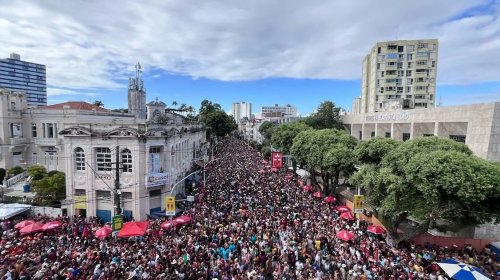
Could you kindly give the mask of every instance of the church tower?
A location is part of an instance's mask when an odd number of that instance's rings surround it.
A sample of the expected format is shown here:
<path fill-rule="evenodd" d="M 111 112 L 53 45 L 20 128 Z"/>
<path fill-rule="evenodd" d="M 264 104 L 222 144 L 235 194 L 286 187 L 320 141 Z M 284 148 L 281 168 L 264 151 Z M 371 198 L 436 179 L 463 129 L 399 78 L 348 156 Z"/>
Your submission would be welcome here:
<path fill-rule="evenodd" d="M 128 113 L 133 114 L 136 118 L 141 119 L 146 119 L 146 94 L 141 76 L 142 73 L 140 64 L 138 62 L 135 67 L 136 69 L 135 77 L 129 79 L 128 100 Z"/>

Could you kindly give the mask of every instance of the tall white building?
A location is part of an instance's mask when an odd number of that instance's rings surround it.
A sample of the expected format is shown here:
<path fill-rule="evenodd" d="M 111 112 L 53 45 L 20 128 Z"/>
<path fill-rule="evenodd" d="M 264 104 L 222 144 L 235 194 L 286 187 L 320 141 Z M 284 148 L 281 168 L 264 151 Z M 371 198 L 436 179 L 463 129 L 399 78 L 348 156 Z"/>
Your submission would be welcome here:
<path fill-rule="evenodd" d="M 240 124 L 242 119 L 246 117 L 249 121 L 251 119 L 252 113 L 252 107 L 251 103 L 243 102 L 237 102 L 232 104 L 232 114 L 235 121 L 238 125 Z"/>
<path fill-rule="evenodd" d="M 297 113 L 297 108 L 288 104 L 284 106 L 280 106 L 277 104 L 273 105 L 275 106 L 262 106 L 261 109 L 261 113 L 264 117 L 266 114 L 273 113 L 282 113 L 284 117 L 285 116 L 292 117 L 297 117 L 298 111 Z"/>
<path fill-rule="evenodd" d="M 438 57 L 438 39 L 426 39 L 424 40 L 403 40 L 382 42 L 376 43 L 369 54 L 364 58 L 362 66 L 362 89 L 361 100 L 358 106 L 352 108 L 352 113 L 369 113 L 399 109 L 406 109 L 431 108 L 435 106 L 435 98 Z"/>

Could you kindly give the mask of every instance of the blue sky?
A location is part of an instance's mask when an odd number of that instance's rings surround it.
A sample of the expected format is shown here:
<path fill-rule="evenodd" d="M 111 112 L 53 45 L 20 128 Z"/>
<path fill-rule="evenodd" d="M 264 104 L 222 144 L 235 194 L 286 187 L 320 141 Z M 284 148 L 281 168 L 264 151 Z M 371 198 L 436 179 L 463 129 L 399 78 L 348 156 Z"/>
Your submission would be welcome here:
<path fill-rule="evenodd" d="M 139 2 L 105 1 L 4 1 L 0 10 L 0 51 L 0 56 L 7 57 L 11 51 L 21 54 L 22 59 L 47 65 L 49 104 L 71 100 L 102 101 L 107 108 L 125 108 L 128 77 L 134 75 L 134 64 L 139 60 L 143 68 L 148 101 L 157 97 L 170 105 L 173 100 L 197 107 L 204 98 L 219 103 L 228 111 L 232 102 L 243 101 L 252 102 L 254 113 L 261 105 L 288 104 L 296 106 L 302 115 L 307 115 L 324 100 L 331 100 L 349 111 L 353 98 L 360 94 L 361 61 L 376 42 L 386 40 L 432 38 L 439 38 L 439 49 L 437 98 L 445 106 L 483 102 L 500 101 L 500 1 L 493 0 L 415 1 L 319 1 L 312 3 L 299 0 L 254 1 L 232 0 L 181 1 L 153 0 L 144 5 Z"/>

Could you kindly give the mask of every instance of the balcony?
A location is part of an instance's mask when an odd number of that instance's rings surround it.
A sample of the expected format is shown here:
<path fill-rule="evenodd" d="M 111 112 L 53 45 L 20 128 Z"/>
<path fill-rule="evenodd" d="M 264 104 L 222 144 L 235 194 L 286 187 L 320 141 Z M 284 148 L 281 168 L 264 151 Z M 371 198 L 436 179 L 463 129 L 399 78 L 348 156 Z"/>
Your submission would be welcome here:
<path fill-rule="evenodd" d="M 414 77 L 428 77 L 428 73 L 426 72 L 415 72 Z"/>
<path fill-rule="evenodd" d="M 28 138 L 20 137 L 13 137 L 15 138 L 10 138 L 10 144 L 13 145 L 22 145 L 27 144 L 29 143 L 29 139 Z"/>
<path fill-rule="evenodd" d="M 384 95 L 390 95 L 394 94 L 395 96 L 396 92 L 396 89 L 392 90 L 387 90 L 387 88 L 384 92 Z"/>
<path fill-rule="evenodd" d="M 59 139 L 57 138 L 36 138 L 34 142 L 35 142 L 35 145 L 40 146 L 57 146 L 59 143 Z"/>

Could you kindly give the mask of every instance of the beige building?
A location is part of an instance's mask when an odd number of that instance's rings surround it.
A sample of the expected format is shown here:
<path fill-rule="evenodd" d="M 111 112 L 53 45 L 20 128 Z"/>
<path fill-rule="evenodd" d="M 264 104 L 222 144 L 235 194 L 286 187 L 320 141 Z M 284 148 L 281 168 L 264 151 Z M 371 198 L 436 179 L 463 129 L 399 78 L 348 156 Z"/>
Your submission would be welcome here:
<path fill-rule="evenodd" d="M 391 138 L 404 141 L 418 137 L 437 136 L 448 138 L 464 143 L 478 156 L 490 160 L 500 161 L 500 102 L 494 103 L 476 104 L 468 105 L 407 110 L 396 110 L 388 112 L 381 112 L 358 114 L 349 114 L 342 116 L 345 127 L 355 138 L 364 140 L 378 136 Z"/>
<path fill-rule="evenodd" d="M 438 39 L 429 39 L 427 40 L 404 40 L 381 42 L 377 43 L 363 60 L 362 69 L 362 92 L 361 99 L 353 101 L 352 113 L 369 113 L 392 110 L 399 108 L 409 109 L 416 108 L 431 108 L 435 106 L 435 91 L 438 57 Z"/>

